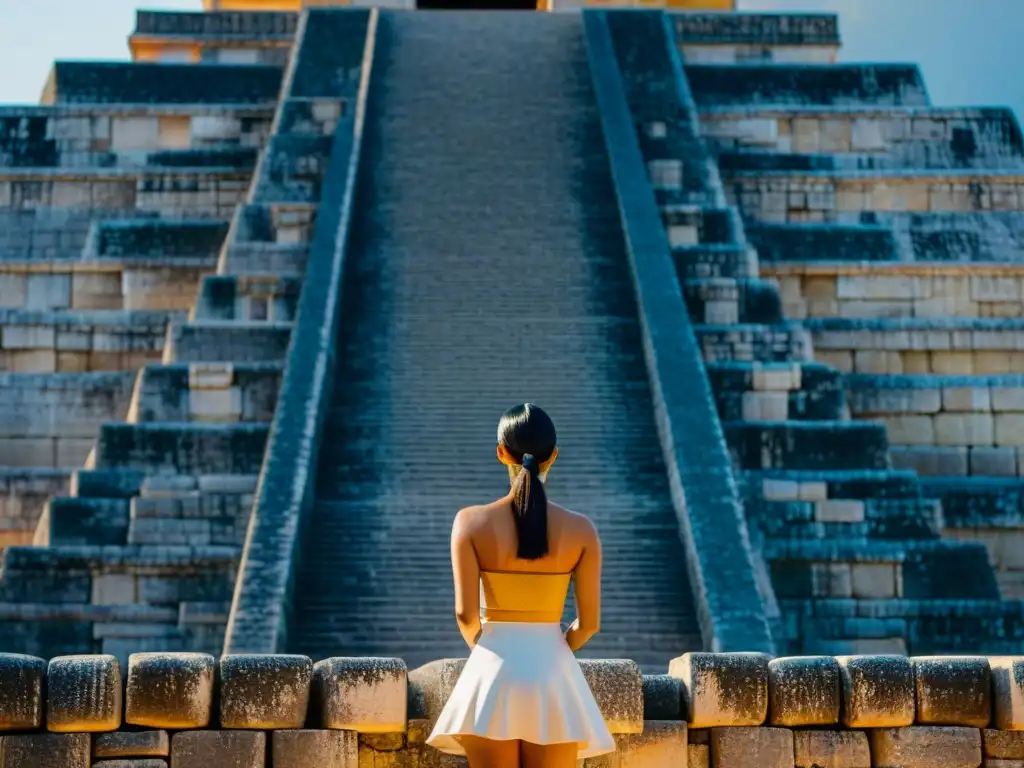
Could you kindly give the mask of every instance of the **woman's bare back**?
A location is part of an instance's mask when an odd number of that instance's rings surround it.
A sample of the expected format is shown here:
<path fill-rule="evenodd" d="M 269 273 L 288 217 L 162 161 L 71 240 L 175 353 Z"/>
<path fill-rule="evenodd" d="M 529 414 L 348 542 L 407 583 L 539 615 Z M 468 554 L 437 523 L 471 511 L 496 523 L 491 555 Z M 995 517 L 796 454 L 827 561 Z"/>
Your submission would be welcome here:
<path fill-rule="evenodd" d="M 549 502 L 547 510 L 548 554 L 541 558 L 530 560 L 519 559 L 516 555 L 518 540 L 511 501 L 507 497 L 485 505 L 466 509 L 461 514 L 465 514 L 468 531 L 481 571 L 519 571 L 535 573 L 568 573 L 574 571 L 585 549 L 593 544 L 596 534 L 593 523 L 586 517 Z"/>
<path fill-rule="evenodd" d="M 453 525 L 451 546 L 457 622 L 468 644 L 473 647 L 480 628 L 479 609 L 479 580 L 481 571 L 517 571 L 531 573 L 572 573 L 578 616 L 565 637 L 573 651 L 577 650 L 599 630 L 602 556 L 600 540 L 592 522 L 585 516 L 547 502 L 547 554 L 534 560 L 516 557 L 518 541 L 512 501 L 507 497 L 485 505 L 465 508 L 459 512 Z"/>

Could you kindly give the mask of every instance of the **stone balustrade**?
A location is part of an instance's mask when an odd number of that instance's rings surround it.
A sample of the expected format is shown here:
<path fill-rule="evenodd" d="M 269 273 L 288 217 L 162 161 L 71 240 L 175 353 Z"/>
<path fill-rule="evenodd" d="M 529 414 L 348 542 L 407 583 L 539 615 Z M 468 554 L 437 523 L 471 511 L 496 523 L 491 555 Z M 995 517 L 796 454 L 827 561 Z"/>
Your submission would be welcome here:
<path fill-rule="evenodd" d="M 465 766 L 464 760 L 443 755 L 424 743 L 456 680 L 464 659 L 445 659 L 409 671 L 399 658 L 332 658 L 317 662 L 296 655 L 228 655 L 218 658 L 202 653 L 144 652 L 131 655 L 124 667 L 110 655 L 56 657 L 50 660 L 13 654 L 0 655 L 2 767 L 36 765 L 46 768 L 198 768 L 224 764 L 244 768 L 285 768 L 311 765 L 421 767 Z M 1023 657 L 877 655 L 773 657 L 757 653 L 688 653 L 671 661 L 667 675 L 642 676 L 634 663 L 626 660 L 581 660 L 580 665 L 617 744 L 616 753 L 580 762 L 581 768 L 613 766 L 716 768 L 930 768 L 937 766 L 1011 768 L 1024 760 Z"/>

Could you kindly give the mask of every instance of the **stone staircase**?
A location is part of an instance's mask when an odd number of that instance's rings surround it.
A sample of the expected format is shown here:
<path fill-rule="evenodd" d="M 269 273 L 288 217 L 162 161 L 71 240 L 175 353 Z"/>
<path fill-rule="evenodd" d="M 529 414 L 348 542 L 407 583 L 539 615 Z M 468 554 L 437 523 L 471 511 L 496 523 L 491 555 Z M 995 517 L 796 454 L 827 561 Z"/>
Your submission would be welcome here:
<path fill-rule="evenodd" d="M 788 653 L 953 652 L 976 646 L 1002 653 L 1018 651 L 1024 638 L 1024 613 L 1019 602 L 1002 603 L 987 551 L 977 543 L 941 539 L 943 525 L 940 504 L 926 496 L 915 473 L 893 470 L 885 425 L 850 421 L 841 372 L 815 361 L 810 336 L 804 325 L 786 319 L 777 282 L 758 279 L 757 250 L 746 240 L 742 220 L 727 203 L 718 168 L 700 133 L 697 103 L 783 105 L 927 105 L 927 97 L 915 69 L 895 67 L 682 66 L 668 20 L 661 13 L 607 13 L 651 181 L 658 198 L 686 300 L 704 355 L 740 484 L 752 537 L 771 576 L 781 614 L 776 628 L 779 651 Z M 756 203 L 742 196 L 747 188 L 734 189 L 745 216 L 770 199 L 772 181 L 761 181 Z"/>
<path fill-rule="evenodd" d="M 496 498 L 507 490 L 507 474 L 494 457 L 494 428 L 503 409 L 528 399 L 548 409 L 559 429 L 560 456 L 547 486 L 552 499 L 591 515 L 603 535 L 605 564 L 602 630 L 582 655 L 631 656 L 647 669 L 663 670 L 666 654 L 702 646 L 657 436 L 635 304 L 592 90 L 580 17 L 576 14 L 381 13 L 363 150 L 361 180 L 346 267 L 336 386 L 321 449 L 317 496 L 299 559 L 294 620 L 288 650 L 319 658 L 335 654 L 401 656 L 411 667 L 438 658 L 466 654 L 454 621 L 448 546 L 451 522 L 459 508 Z"/>
<path fill-rule="evenodd" d="M 369 12 L 313 12 L 297 39 L 270 134 L 241 205 L 192 186 L 148 186 L 140 180 L 136 207 L 159 214 L 165 195 L 191 194 L 178 209 L 188 213 L 188 205 L 221 206 L 234 213 L 230 225 L 187 218 L 143 223 L 121 220 L 94 222 L 82 248 L 97 269 L 148 277 L 155 293 L 167 295 L 168 284 L 192 277 L 192 309 L 168 314 L 154 331 L 156 359 L 143 361 L 124 411 L 106 416 L 83 469 L 74 472 L 68 493 L 49 499 L 36 528 L 33 547 L 10 547 L 4 552 L 0 575 L 0 643 L 4 648 L 46 657 L 71 652 L 108 652 L 125 661 L 129 653 L 147 649 L 220 651 L 270 423 L 274 412 L 320 189 L 334 134 L 352 130 L 344 105 L 354 95 Z M 235 69 L 210 65 L 190 73 L 222 81 L 196 91 L 198 102 L 264 102 L 282 80 L 281 71 L 266 67 Z M 92 98 L 100 103 L 147 98 L 180 104 L 185 94 L 173 90 L 193 81 L 170 82 L 170 70 L 143 66 L 132 75 L 117 67 Z M 49 99 L 81 104 L 89 68 L 57 67 Z M 194 135 L 260 130 L 251 122 L 234 126 L 221 110 L 189 117 Z M 189 167 L 211 154 L 194 148 L 180 162 Z M 139 328 L 140 312 L 124 312 L 126 327 Z M 195 289 L 196 267 L 207 273 Z"/>

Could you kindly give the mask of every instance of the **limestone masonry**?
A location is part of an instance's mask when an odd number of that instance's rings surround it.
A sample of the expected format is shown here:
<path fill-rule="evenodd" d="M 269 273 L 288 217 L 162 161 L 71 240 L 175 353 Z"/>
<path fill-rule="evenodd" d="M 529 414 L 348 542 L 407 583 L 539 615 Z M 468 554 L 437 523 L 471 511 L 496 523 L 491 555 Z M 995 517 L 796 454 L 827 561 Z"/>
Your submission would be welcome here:
<path fill-rule="evenodd" d="M 205 13 L 139 12 L 127 62 L 56 61 L 38 105 L 0 108 L 0 652 L 1 766 L 142 766 L 449 765 L 421 743 L 466 651 L 453 620 L 447 534 L 456 509 L 502 494 L 508 478 L 493 457 L 493 423 L 511 403 L 540 402 L 559 425 L 560 456 L 548 486 L 553 498 L 590 514 L 603 536 L 605 560 L 602 630 L 580 656 L 623 749 L 597 766 L 1024 766 L 1024 532 L 1024 138 L 1008 108 L 935 109 L 915 65 L 836 63 L 840 37 L 835 15 L 736 13 L 730 0 L 610 3 L 546 0 L 537 12 L 426 12 L 444 3 L 395 1 L 370 9 L 295 0 L 209 0 Z"/>
<path fill-rule="evenodd" d="M 401 659 L 336 657 L 317 662 L 300 655 L 226 655 L 218 659 L 203 653 L 141 653 L 130 655 L 126 669 L 110 655 L 64 656 L 49 660 L 13 654 L 0 654 L 0 766 L 7 768 L 168 768 L 311 768 L 455 768 L 465 761 L 443 755 L 424 743 L 465 659 L 441 659 L 409 672 Z M 1018 768 L 1024 760 L 1024 660 L 1019 657 L 913 657 L 882 655 L 770 657 L 764 653 L 692 653 L 671 660 L 667 674 L 643 675 L 633 661 L 584 659 L 580 664 L 619 747 L 613 755 L 581 761 L 581 768 L 874 768 Z"/>

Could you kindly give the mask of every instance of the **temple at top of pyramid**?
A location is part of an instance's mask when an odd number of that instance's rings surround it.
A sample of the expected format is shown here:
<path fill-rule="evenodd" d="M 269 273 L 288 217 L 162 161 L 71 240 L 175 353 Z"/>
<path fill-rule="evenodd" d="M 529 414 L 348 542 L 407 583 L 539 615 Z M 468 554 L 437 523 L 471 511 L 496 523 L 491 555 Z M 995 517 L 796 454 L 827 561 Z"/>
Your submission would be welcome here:
<path fill-rule="evenodd" d="M 835 15 L 736 13 L 731 2 L 548 3 L 536 13 L 411 10 L 405 2 L 338 8 L 333 3 L 221 0 L 196 13 L 141 11 L 129 43 L 133 61 L 56 61 L 38 105 L 0 107 L 0 639 L 0 650 L 37 655 L 185 651 L 400 657 L 411 667 L 464 653 L 453 616 L 448 536 L 456 510 L 504 494 L 508 475 L 494 459 L 494 426 L 505 408 L 530 400 L 553 415 L 560 441 L 549 497 L 591 515 L 605 542 L 603 629 L 581 655 L 634 660 L 652 674 L 688 650 L 759 651 L 771 654 L 1014 654 L 1024 649 L 1024 335 L 1024 142 L 1010 109 L 932 107 L 920 69 L 909 63 L 841 63 Z"/>

